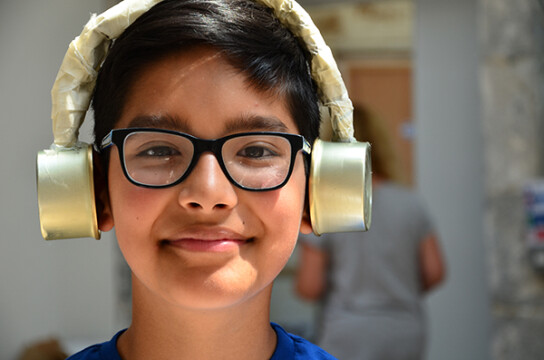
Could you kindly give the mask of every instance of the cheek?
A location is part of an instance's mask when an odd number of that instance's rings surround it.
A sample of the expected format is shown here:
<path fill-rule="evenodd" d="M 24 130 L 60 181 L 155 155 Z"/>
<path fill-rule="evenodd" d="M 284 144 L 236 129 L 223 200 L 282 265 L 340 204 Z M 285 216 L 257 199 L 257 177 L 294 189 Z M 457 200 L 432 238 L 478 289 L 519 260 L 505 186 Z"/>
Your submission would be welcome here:
<path fill-rule="evenodd" d="M 274 234 L 274 242 L 275 246 L 280 246 L 290 253 L 294 247 L 298 237 L 305 201 L 306 176 L 301 166 L 300 169 L 295 169 L 288 183 L 278 191 L 267 194 L 264 198 L 265 203 L 257 207 L 261 213 L 260 214 L 261 219 L 270 233 Z"/>
<path fill-rule="evenodd" d="M 109 186 L 110 202 L 115 230 L 120 247 L 123 253 L 127 256 L 127 251 L 135 247 L 139 244 L 145 244 L 144 239 L 149 238 L 154 218 L 153 216 L 158 210 L 159 202 L 157 198 L 157 192 L 152 190 L 136 186 L 130 183 L 125 177 L 118 163 L 118 158 L 112 157 L 109 169 Z M 131 246 L 126 246 L 129 241 Z"/>
<path fill-rule="evenodd" d="M 124 225 L 124 223 L 140 219 L 138 214 L 143 207 L 136 205 L 142 204 L 144 200 L 139 192 L 137 187 L 131 184 L 125 177 L 119 164 L 118 158 L 112 156 L 109 169 L 109 191 L 112 211 L 116 228 L 118 229 Z"/>
<path fill-rule="evenodd" d="M 110 161 L 108 171 L 108 182 L 111 205 L 116 228 L 118 228 L 126 222 L 137 225 L 139 221 L 145 218 L 147 213 L 153 211 L 153 207 L 158 203 L 157 199 L 160 192 L 158 191 L 137 186 L 131 183 L 125 176 L 121 166 L 119 157 L 117 151 L 111 153 Z"/>
<path fill-rule="evenodd" d="M 264 255 L 263 263 L 265 264 L 263 272 L 269 276 L 276 278 L 285 266 L 292 254 L 296 245 L 299 233 L 302 213 L 304 202 L 304 186 L 299 186 L 282 189 L 277 201 L 264 216 L 266 216 L 267 222 L 266 227 L 270 234 L 269 242 Z"/>
<path fill-rule="evenodd" d="M 130 234 L 145 231 L 145 226 L 150 226 L 151 216 L 150 216 L 154 211 L 151 206 L 145 206 L 142 204 L 150 204 L 150 202 L 146 200 L 147 196 L 137 191 L 124 191 L 117 189 L 115 193 L 110 192 L 110 194 L 114 194 L 111 198 L 112 213 L 117 234 L 118 233 L 126 233 Z"/>

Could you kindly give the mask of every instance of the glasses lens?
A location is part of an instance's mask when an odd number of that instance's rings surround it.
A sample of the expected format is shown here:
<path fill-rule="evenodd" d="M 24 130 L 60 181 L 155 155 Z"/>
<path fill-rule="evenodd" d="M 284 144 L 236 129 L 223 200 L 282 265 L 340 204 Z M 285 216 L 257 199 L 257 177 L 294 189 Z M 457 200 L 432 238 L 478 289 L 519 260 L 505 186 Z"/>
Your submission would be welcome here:
<path fill-rule="evenodd" d="M 288 176 L 291 160 L 291 146 L 289 141 L 281 136 L 269 135 L 246 135 L 233 138 L 225 142 L 222 151 L 223 159 L 226 169 L 233 180 L 243 187 L 253 189 L 266 189 L 275 187 L 283 183 Z"/>
<path fill-rule="evenodd" d="M 126 137 L 124 145 L 124 160 L 126 169 L 130 178 L 136 182 L 141 184 L 154 186 L 161 185 L 168 185 L 173 183 L 183 176 L 190 164 L 194 152 L 194 148 L 190 140 L 181 136 L 167 133 L 142 131 L 132 133 Z"/>

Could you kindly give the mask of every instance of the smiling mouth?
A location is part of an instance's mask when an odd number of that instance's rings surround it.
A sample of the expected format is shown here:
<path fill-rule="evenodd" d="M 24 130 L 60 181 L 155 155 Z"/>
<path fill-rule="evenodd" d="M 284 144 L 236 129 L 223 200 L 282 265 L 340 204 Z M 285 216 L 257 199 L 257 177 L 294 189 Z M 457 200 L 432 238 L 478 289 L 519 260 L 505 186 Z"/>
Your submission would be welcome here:
<path fill-rule="evenodd" d="M 233 251 L 238 249 L 245 244 L 253 242 L 253 238 L 245 240 L 233 239 L 224 238 L 226 239 L 206 240 L 191 238 L 183 238 L 185 239 L 173 240 L 163 240 L 160 245 L 172 247 L 194 252 L 209 252 L 216 253 Z"/>

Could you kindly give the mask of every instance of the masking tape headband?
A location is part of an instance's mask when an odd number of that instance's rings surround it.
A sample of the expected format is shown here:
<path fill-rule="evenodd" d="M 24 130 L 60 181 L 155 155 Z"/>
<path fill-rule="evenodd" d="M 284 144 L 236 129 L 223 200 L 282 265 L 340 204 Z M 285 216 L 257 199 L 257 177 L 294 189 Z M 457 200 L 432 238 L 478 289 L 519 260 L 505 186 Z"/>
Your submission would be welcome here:
<path fill-rule="evenodd" d="M 98 71 L 107 54 L 110 43 L 141 15 L 162 0 L 125 0 L 98 16 L 93 15 L 79 36 L 71 42 L 58 73 L 52 91 L 52 112 L 54 144 L 63 147 L 73 147 L 77 143 L 79 129 L 89 107 Z M 321 110 L 320 140 L 331 141 L 350 142 L 354 141 L 352 123 L 353 108 L 345 86 L 330 49 L 327 45 L 308 14 L 299 4 L 292 0 L 257 0 L 274 10 L 276 17 L 295 35 L 302 39 L 311 55 L 311 74 L 318 87 Z"/>

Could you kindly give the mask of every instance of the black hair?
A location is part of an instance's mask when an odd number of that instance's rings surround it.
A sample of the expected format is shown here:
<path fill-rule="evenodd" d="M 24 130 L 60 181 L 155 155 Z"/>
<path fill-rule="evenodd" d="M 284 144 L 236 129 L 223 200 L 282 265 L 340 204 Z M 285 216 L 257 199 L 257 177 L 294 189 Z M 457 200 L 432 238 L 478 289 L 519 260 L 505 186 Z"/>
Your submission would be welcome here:
<path fill-rule="evenodd" d="M 271 9 L 252 0 L 163 0 L 141 16 L 114 41 L 99 72 L 92 101 L 95 119 L 94 136 L 98 146 L 103 137 L 112 129 L 120 117 L 128 93 L 133 83 L 146 66 L 174 52 L 188 51 L 197 46 L 211 46 L 221 52 L 229 63 L 248 77 L 250 85 L 258 90 L 285 97 L 290 112 L 302 135 L 311 143 L 318 136 L 319 116 L 317 90 L 309 71 L 309 53 L 300 41 L 275 18 Z"/>

